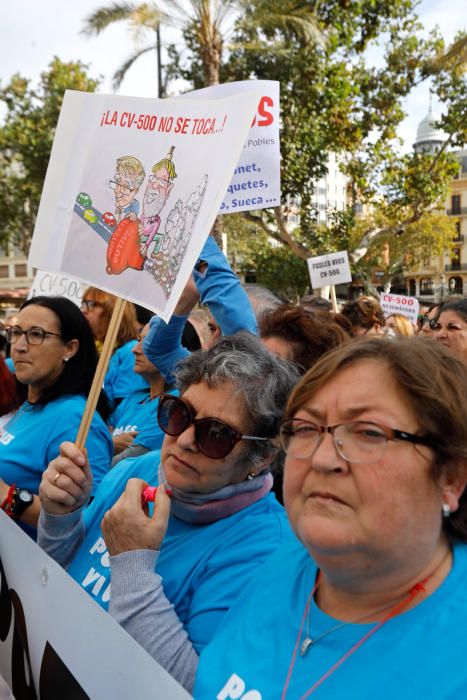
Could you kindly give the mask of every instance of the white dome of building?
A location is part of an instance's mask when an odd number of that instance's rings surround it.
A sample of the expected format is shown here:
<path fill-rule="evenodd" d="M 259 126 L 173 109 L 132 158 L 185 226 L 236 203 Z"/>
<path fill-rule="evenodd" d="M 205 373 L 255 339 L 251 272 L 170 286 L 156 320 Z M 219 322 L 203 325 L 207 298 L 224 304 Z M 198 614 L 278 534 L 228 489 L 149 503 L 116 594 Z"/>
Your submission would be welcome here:
<path fill-rule="evenodd" d="M 435 120 L 430 106 L 428 114 L 420 123 L 417 129 L 416 139 L 413 147 L 415 151 L 426 151 L 435 152 L 443 144 L 447 137 L 443 131 L 434 127 Z"/>

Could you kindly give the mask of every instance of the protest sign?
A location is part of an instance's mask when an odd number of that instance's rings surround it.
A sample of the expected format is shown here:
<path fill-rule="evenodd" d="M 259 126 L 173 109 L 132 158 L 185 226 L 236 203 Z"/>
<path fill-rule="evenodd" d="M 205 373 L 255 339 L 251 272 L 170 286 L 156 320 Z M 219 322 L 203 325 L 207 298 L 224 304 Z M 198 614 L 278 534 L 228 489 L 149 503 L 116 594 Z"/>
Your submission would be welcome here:
<path fill-rule="evenodd" d="M 262 96 L 261 88 L 252 80 L 237 94 L 217 99 L 188 99 L 160 100 L 91 94 L 67 91 L 58 123 L 28 261 L 35 267 L 78 277 L 87 283 L 152 309 L 164 320 L 168 320 L 214 221 L 238 161 Z"/>
<path fill-rule="evenodd" d="M 57 564 L 44 553 L 7 515 L 0 512 L 0 673 L 12 689 L 16 698 L 43 698 L 49 700 L 68 698 L 75 700 L 127 700 L 134 697 L 140 700 L 189 700 L 189 694 L 177 683 Z"/>
<path fill-rule="evenodd" d="M 380 298 L 380 303 L 386 317 L 387 317 L 393 314 L 399 314 L 404 316 L 411 320 L 415 324 L 417 321 L 419 310 L 419 301 L 414 297 L 412 297 L 387 293 L 381 293 Z"/>
<path fill-rule="evenodd" d="M 28 299 L 41 295 L 50 296 L 62 296 L 67 298 L 79 306 L 81 305 L 82 295 L 83 291 L 80 281 L 70 276 L 52 273 L 38 270 L 34 279 L 28 295 Z"/>
<path fill-rule="evenodd" d="M 312 288 L 321 288 L 327 285 L 334 285 L 352 282 L 352 277 L 349 264 L 347 251 L 327 254 L 314 257 L 307 259 Z"/>
<path fill-rule="evenodd" d="M 233 213 L 270 207 L 279 206 L 281 197 L 280 186 L 280 150 L 279 129 L 280 83 L 276 81 L 261 80 L 254 82 L 262 91 L 255 116 L 226 194 L 220 208 L 220 214 Z M 228 95 L 234 95 L 244 90 L 248 82 L 242 81 L 209 87 L 189 94 L 183 97 L 200 96 L 212 99 Z"/>

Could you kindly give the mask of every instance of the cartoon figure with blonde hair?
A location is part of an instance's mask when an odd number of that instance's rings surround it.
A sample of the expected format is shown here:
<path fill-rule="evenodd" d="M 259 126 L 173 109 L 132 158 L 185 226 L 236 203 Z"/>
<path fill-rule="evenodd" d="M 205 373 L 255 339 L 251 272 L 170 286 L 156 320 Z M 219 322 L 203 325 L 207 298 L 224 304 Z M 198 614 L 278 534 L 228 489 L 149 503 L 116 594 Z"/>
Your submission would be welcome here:
<path fill-rule="evenodd" d="M 118 158 L 116 162 L 116 171 L 113 179 L 109 183 L 114 192 L 116 207 L 115 211 L 118 224 L 124 217 L 134 222 L 137 218 L 139 213 L 139 202 L 135 197 L 140 188 L 145 176 L 145 171 L 140 161 L 136 158 L 132 156 L 124 156 Z"/>
<path fill-rule="evenodd" d="M 161 221 L 160 214 L 173 188 L 173 181 L 177 176 L 172 158 L 175 147 L 171 146 L 166 157 L 153 166 L 152 173 L 149 177 L 143 199 L 141 223 L 139 228 L 141 245 L 140 252 L 143 257 L 148 257 L 150 246 L 154 243 L 151 258 L 157 258 L 164 250 L 164 243 L 165 233 L 158 234 Z"/>

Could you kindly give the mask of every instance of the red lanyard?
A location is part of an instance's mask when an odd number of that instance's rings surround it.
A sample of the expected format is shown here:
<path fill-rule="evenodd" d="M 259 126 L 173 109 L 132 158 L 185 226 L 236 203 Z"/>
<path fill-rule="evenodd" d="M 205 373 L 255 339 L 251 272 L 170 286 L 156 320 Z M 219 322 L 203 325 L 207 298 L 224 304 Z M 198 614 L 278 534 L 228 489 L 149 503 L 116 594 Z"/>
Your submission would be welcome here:
<path fill-rule="evenodd" d="M 305 700 L 328 678 L 360 647 L 373 635 L 380 629 L 393 617 L 400 613 L 421 591 L 425 592 L 424 584 L 432 577 L 430 575 L 422 581 L 414 585 L 410 590 L 408 594 L 403 600 L 396 604 L 382 620 L 376 624 L 359 640 L 324 674 L 298 699 Z M 321 572 L 319 572 L 314 586 L 309 596 L 305 607 L 295 645 L 281 697 L 281 700 L 285 700 L 295 664 L 297 653 L 302 635 L 304 623 L 312 600 L 320 583 Z"/>

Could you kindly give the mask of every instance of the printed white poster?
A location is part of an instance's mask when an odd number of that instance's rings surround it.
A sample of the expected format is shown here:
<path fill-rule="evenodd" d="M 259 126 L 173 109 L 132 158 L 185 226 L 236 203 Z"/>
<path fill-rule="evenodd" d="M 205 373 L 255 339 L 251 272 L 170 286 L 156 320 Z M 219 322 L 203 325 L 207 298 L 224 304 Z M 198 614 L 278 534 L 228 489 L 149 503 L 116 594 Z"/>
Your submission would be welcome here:
<path fill-rule="evenodd" d="M 307 261 L 311 282 L 313 289 L 320 288 L 329 285 L 336 285 L 351 282 L 352 278 L 347 251 L 327 254 L 313 257 L 308 259 Z"/>
<path fill-rule="evenodd" d="M 399 314 L 404 316 L 411 320 L 415 324 L 419 313 L 419 301 L 414 297 L 385 293 L 381 293 L 380 298 L 381 306 L 386 317 L 387 317 L 393 314 Z"/>
<path fill-rule="evenodd" d="M 240 157 L 219 212 L 225 214 L 279 206 L 281 198 L 280 183 L 280 148 L 279 131 L 280 85 L 278 81 L 260 80 L 255 83 L 261 90 L 261 95 L 254 118 Z M 196 91 L 185 96 L 202 96 L 211 99 L 238 94 L 244 90 L 248 83 L 244 81 L 215 86 Z"/>
<path fill-rule="evenodd" d="M 18 700 L 26 698 L 89 700 L 127 700 L 134 698 L 141 700 L 189 700 L 189 694 L 163 669 L 98 605 L 4 513 L 0 510 L 0 672 Z"/>
<path fill-rule="evenodd" d="M 83 291 L 80 281 L 70 276 L 38 270 L 36 274 L 28 294 L 28 299 L 38 296 L 59 296 L 66 297 L 80 307 Z"/>
<path fill-rule="evenodd" d="M 40 269 L 78 277 L 85 282 L 152 309 L 165 320 L 169 319 L 219 210 L 257 111 L 263 90 L 251 80 L 236 94 L 217 99 L 184 99 L 162 100 L 91 94 L 67 91 L 58 123 L 30 252 L 29 263 Z"/>

